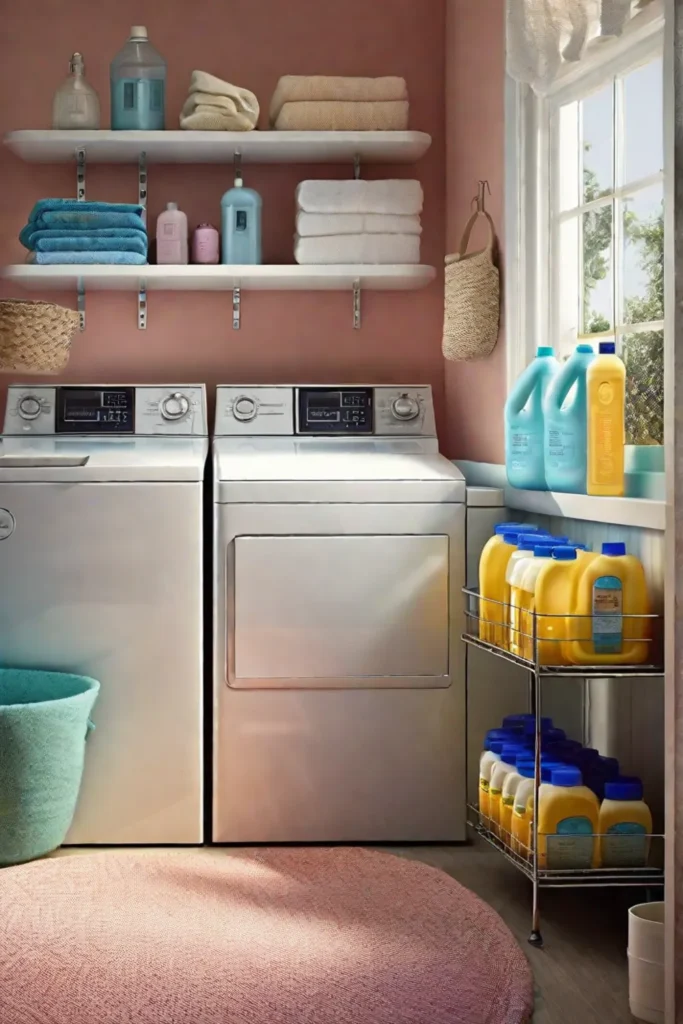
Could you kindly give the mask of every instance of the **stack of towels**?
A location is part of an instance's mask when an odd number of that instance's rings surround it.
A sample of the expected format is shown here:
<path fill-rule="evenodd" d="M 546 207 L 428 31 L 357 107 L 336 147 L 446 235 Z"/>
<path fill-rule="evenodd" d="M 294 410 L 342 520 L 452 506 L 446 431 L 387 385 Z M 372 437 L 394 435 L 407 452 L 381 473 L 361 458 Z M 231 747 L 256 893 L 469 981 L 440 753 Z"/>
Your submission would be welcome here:
<path fill-rule="evenodd" d="M 309 180 L 301 183 L 297 190 L 297 233 L 295 237 L 295 261 L 300 264 L 416 264 L 420 262 L 421 213 L 423 205 L 423 192 L 420 182 L 415 180 L 337 180 L 333 181 Z"/>
<path fill-rule="evenodd" d="M 271 102 L 270 123 L 272 128 L 278 130 L 407 130 L 409 118 L 409 104 L 407 86 L 403 78 L 395 77 L 367 78 L 314 76 L 284 76 L 279 81 Z"/>
<path fill-rule="evenodd" d="M 251 131 L 257 126 L 260 110 L 259 104 L 255 95 L 248 90 L 230 84 L 206 72 L 195 70 L 192 74 L 188 97 L 182 109 L 179 121 L 181 129 L 190 130 L 219 131 Z"/>
<path fill-rule="evenodd" d="M 147 263 L 147 232 L 142 216 L 143 211 L 140 205 L 97 202 L 88 202 L 57 198 L 40 200 L 31 211 L 28 222 L 19 235 L 21 243 L 30 251 L 26 261 L 38 264 L 101 264 L 142 265 Z"/>

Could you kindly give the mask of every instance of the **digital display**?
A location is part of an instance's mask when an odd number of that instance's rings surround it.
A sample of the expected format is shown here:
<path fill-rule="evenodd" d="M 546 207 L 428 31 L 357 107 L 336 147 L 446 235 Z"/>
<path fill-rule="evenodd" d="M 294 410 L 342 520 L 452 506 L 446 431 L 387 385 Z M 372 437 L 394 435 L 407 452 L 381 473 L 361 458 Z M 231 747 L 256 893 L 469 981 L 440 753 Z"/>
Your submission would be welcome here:
<path fill-rule="evenodd" d="M 373 388 L 361 388 L 339 389 L 303 388 L 299 390 L 298 413 L 298 433 L 349 435 L 347 434 L 373 434 Z"/>
<path fill-rule="evenodd" d="M 97 390 L 75 387 L 62 387 L 57 389 L 57 408 L 56 429 L 57 433 L 134 433 L 134 388 L 121 388 Z"/>

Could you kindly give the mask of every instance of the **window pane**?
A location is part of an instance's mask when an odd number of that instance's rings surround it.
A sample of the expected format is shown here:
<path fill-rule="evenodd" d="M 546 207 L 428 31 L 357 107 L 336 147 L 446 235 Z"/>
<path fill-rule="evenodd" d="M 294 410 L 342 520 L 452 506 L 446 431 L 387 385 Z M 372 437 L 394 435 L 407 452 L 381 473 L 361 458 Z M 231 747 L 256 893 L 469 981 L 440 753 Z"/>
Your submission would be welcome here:
<path fill-rule="evenodd" d="M 623 79 L 623 118 L 624 130 L 623 153 L 623 184 L 628 184 L 659 172 L 663 170 L 663 75 L 661 59 L 657 59 L 633 71 Z"/>
<path fill-rule="evenodd" d="M 559 149 L 558 153 L 559 171 L 559 211 L 564 211 L 576 208 L 581 203 L 580 176 L 581 172 L 579 156 L 579 103 L 575 101 L 561 107 L 559 111 Z"/>
<path fill-rule="evenodd" d="M 626 335 L 622 339 L 622 355 L 626 368 L 626 443 L 634 445 L 662 444 L 664 439 L 663 337 L 663 330 Z"/>
<path fill-rule="evenodd" d="M 582 145 L 583 151 L 583 187 L 584 201 L 589 202 L 611 191 L 613 187 L 613 83 L 611 82 L 599 91 L 587 97 L 581 104 Z"/>
<path fill-rule="evenodd" d="M 600 333 L 612 329 L 614 325 L 613 300 L 613 269 L 612 265 L 613 235 L 613 214 L 612 203 L 583 214 L 583 268 L 583 318 L 582 333 Z"/>
<path fill-rule="evenodd" d="M 558 324 L 557 351 L 562 358 L 572 353 L 577 342 L 577 336 L 579 329 L 579 286 L 580 278 L 579 217 L 575 216 L 559 224 L 559 230 L 557 264 L 555 270 L 556 292 L 558 299 Z"/>
<path fill-rule="evenodd" d="M 622 217 L 623 233 L 623 296 L 622 323 L 639 323 L 664 319 L 664 295 L 663 250 L 664 236 L 663 213 L 663 185 L 659 184 L 639 191 L 624 200 Z"/>

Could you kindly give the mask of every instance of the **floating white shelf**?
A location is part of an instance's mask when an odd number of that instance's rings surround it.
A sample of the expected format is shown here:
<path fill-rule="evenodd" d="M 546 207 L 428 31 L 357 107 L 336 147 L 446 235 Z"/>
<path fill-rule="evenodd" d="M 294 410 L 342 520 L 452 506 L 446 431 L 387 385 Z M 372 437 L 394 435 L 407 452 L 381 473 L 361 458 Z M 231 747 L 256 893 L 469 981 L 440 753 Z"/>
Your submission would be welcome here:
<path fill-rule="evenodd" d="M 296 132 L 260 131 L 245 132 L 167 131 L 19 130 L 5 136 L 4 143 L 24 161 L 40 163 L 73 162 L 79 149 L 84 149 L 88 163 L 137 163 L 141 154 L 145 154 L 147 163 L 165 164 L 232 163 L 238 153 L 244 163 L 336 163 L 353 162 L 356 157 L 363 163 L 412 163 L 421 158 L 431 146 L 431 137 L 425 133 L 409 131 L 395 132 L 390 131 L 338 132 L 334 131 Z"/>
<path fill-rule="evenodd" d="M 151 291 L 224 291 L 240 288 L 244 290 L 351 290 L 357 282 L 363 290 L 415 290 L 425 286 L 436 278 L 436 268 L 425 265 L 340 265 L 318 266 L 280 265 L 238 266 L 169 266 L 43 265 L 19 264 L 3 267 L 3 277 L 27 288 L 49 290 L 76 288 L 79 284 L 88 289 L 137 291 L 141 288 Z"/>

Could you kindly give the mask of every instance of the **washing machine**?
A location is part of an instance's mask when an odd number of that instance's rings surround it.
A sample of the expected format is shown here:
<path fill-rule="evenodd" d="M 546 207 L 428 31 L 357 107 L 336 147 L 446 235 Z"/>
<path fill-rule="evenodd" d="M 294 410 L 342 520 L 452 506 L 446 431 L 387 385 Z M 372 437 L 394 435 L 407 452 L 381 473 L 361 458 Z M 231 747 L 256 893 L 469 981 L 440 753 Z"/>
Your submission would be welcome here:
<path fill-rule="evenodd" d="M 430 387 L 318 386 L 218 387 L 213 455 L 214 485 L 214 632 L 213 841 L 221 843 L 462 841 L 465 837 L 465 678 L 461 591 L 465 577 L 465 482 L 459 470 L 439 452 Z"/>
<path fill-rule="evenodd" d="M 203 775 L 203 483 L 208 444 L 205 390 L 202 386 L 13 386 L 9 388 L 0 455 L 0 654 L 2 665 L 66 671 L 95 677 L 102 685 L 92 716 L 96 728 L 87 739 L 85 769 L 76 814 L 66 842 L 72 844 L 196 844 L 203 840 Z"/>

